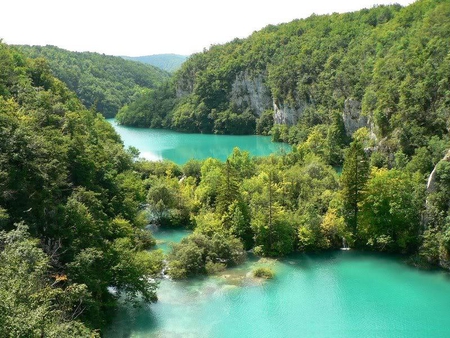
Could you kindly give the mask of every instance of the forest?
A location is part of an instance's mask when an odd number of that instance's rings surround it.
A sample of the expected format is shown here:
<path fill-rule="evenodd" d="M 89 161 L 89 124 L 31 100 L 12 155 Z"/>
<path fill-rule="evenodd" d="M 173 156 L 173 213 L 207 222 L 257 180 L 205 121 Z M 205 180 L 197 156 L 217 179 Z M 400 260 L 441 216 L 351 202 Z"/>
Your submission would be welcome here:
<path fill-rule="evenodd" d="M 450 119 L 450 60 L 448 52 L 450 27 L 450 1 L 420 0 L 409 6 L 378 6 L 352 13 L 317 16 L 265 28 L 247 38 L 216 46 L 190 57 L 172 79 L 149 95 L 144 95 L 120 110 L 117 119 L 121 124 L 155 128 L 167 128 L 188 132 L 238 134 L 270 134 L 274 140 L 292 143 L 294 152 L 283 158 L 255 162 L 252 176 L 237 175 L 233 170 L 240 171 L 228 163 L 219 165 L 215 176 L 229 177 L 241 179 L 233 184 L 228 183 L 225 201 L 246 207 L 239 212 L 247 227 L 244 232 L 235 230 L 229 221 L 237 206 L 220 204 L 221 179 L 210 178 L 203 162 L 199 183 L 195 184 L 194 202 L 196 215 L 193 222 L 196 232 L 203 228 L 204 218 L 240 238 L 247 248 L 252 247 L 264 255 L 278 255 L 298 250 L 314 250 L 340 247 L 343 238 L 353 246 L 380 251 L 414 253 L 417 265 L 426 262 L 448 267 L 449 204 L 447 179 Z M 295 168 L 313 168 L 319 163 L 332 172 L 331 166 L 343 166 L 342 176 L 327 179 L 323 171 L 316 175 L 327 182 L 322 192 L 320 188 L 309 189 L 274 173 L 286 174 Z M 272 217 L 280 212 L 279 227 Z M 260 191 L 244 190 L 261 185 Z M 179 247 L 171 258 L 178 262 L 177 254 Z M 252 184 L 247 185 L 246 179 L 253 179 Z M 258 217 L 264 220 L 258 228 Z M 287 186 L 294 190 L 290 196 Z M 265 228 L 265 236 L 258 233 Z M 295 179 L 303 176 L 298 172 Z M 204 197 L 205 190 L 211 193 Z"/>
<path fill-rule="evenodd" d="M 62 82 L 54 77 L 44 59 L 29 59 L 13 47 L 0 43 L 0 300 L 0 337 L 96 337 L 120 297 L 135 300 L 139 298 L 149 302 L 156 301 L 156 281 L 152 278 L 160 273 L 162 257 L 159 251 L 146 251 L 154 245 L 154 240 L 145 228 L 147 221 L 141 207 L 145 202 L 145 187 L 139 174 L 133 168 L 133 153 L 124 150 L 119 137 L 102 116 L 94 110 L 87 110 L 73 92 Z"/>
<path fill-rule="evenodd" d="M 360 126 L 367 126 L 378 140 L 388 139 L 391 151 L 399 150 L 411 157 L 417 148 L 424 147 L 432 136 L 443 138 L 448 132 L 449 61 L 448 50 L 449 40 L 448 1 L 420 0 L 405 8 L 398 5 L 380 6 L 351 13 L 316 16 L 276 26 L 270 25 L 244 39 L 236 39 L 224 45 L 217 45 L 190 57 L 172 79 L 155 93 L 141 96 L 121 110 L 117 118 L 121 124 L 174 129 L 179 131 L 226 134 L 271 134 L 274 139 L 296 144 L 305 141 L 312 128 L 331 123 L 334 112 L 341 114 L 353 105 L 357 108 L 353 115 L 360 115 L 368 121 Z"/>
<path fill-rule="evenodd" d="M 157 301 L 158 278 L 163 270 L 173 279 L 213 274 L 244 261 L 249 251 L 260 257 L 282 257 L 294 252 L 334 250 L 346 244 L 355 249 L 403 254 L 415 265 L 450 269 L 450 53 L 450 0 L 420 0 L 407 7 L 381 6 L 353 13 L 318 16 L 262 29 L 248 38 L 213 47 L 190 57 L 167 83 L 160 78 L 134 85 L 133 102 L 120 101 L 127 89 L 118 86 L 119 96 L 105 90 L 122 107 L 117 117 L 121 124 L 207 133 L 271 134 L 273 139 L 292 143 L 292 152 L 257 159 L 236 148 L 224 162 L 212 158 L 202 161 L 192 160 L 181 166 L 168 161 L 150 162 L 141 159 L 136 148 L 125 149 L 118 135 L 102 116 L 110 113 L 87 101 L 68 80 L 88 74 L 77 70 L 71 75 L 58 74 L 55 64 L 69 70 L 70 58 L 61 52 L 61 61 L 56 60 L 59 50 L 49 46 L 53 58 L 30 57 L 25 47 L 10 46 L 0 42 L 0 300 L 0 337 L 99 337 L 121 299 L 137 306 Z M 174 246 L 167 256 L 154 248 L 155 242 L 147 228 L 148 222 L 164 227 L 187 227 L 194 232 Z"/>
<path fill-rule="evenodd" d="M 32 46 L 22 45 L 16 47 L 27 56 L 36 59 L 46 59 L 45 64 L 56 78 L 64 82 L 70 90 L 74 91 L 86 108 L 94 108 L 107 118 L 114 117 L 122 106 L 129 103 L 143 91 L 155 88 L 170 77 L 169 73 L 153 66 L 126 60 L 120 57 L 88 52 L 73 52 L 53 46 Z"/>

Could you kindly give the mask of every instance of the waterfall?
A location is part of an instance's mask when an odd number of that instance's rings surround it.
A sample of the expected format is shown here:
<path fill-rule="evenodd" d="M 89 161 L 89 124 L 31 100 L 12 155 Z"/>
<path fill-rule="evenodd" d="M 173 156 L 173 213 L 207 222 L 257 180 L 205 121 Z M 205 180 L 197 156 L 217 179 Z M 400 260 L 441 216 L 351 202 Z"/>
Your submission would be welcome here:
<path fill-rule="evenodd" d="M 342 239 L 342 246 L 341 250 L 350 250 L 350 248 L 349 248 L 347 243 L 344 237 Z"/>

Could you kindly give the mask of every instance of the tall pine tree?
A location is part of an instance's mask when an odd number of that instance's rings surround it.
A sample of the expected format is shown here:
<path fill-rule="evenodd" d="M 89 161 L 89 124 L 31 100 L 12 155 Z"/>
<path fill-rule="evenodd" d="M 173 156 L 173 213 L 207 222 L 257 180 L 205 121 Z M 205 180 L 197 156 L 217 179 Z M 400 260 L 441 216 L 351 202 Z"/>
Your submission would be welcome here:
<path fill-rule="evenodd" d="M 344 215 L 347 225 L 352 232 L 354 236 L 357 236 L 358 216 L 358 205 L 362 200 L 363 196 L 362 192 L 368 180 L 370 172 L 370 166 L 368 158 L 360 141 L 356 140 L 351 143 L 345 155 L 343 169 L 341 179 L 341 191 L 343 199 L 343 207 Z"/>
<path fill-rule="evenodd" d="M 224 167 L 223 172 L 222 170 L 223 176 L 218 191 L 216 206 L 216 211 L 222 216 L 228 211 L 229 207 L 234 201 L 238 200 L 240 195 L 239 188 L 238 172 L 230 162 L 231 161 L 227 160 Z"/>

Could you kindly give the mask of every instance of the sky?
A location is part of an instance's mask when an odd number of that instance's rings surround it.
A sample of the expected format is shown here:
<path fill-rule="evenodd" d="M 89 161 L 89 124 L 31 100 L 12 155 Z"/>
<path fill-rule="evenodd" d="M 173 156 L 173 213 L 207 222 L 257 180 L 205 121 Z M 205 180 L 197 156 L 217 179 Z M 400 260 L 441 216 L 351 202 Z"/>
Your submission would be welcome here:
<path fill-rule="evenodd" d="M 1 6 L 2 17 L 0 21 L 0 39 L 9 44 L 45 45 L 49 44 L 73 51 L 89 51 L 115 55 L 137 56 L 167 53 L 187 55 L 198 52 L 215 44 L 221 44 L 237 38 L 243 38 L 270 24 L 277 24 L 308 17 L 312 14 L 324 14 L 336 12 L 346 12 L 372 7 L 377 4 L 385 4 L 398 3 L 405 6 L 415 1 L 413 0 L 275 0 L 224 0 L 220 1 L 208 0 L 108 0 L 5 0 Z"/>

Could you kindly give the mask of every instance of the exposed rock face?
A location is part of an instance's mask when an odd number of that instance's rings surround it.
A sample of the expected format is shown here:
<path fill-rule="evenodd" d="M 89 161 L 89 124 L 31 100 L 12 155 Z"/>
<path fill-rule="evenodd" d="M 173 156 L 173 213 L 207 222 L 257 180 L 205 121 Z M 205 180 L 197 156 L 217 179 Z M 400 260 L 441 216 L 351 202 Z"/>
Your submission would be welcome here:
<path fill-rule="evenodd" d="M 179 98 L 192 94 L 194 90 L 194 85 L 195 73 L 191 72 L 190 76 L 181 76 L 176 83 L 175 88 L 176 86 L 176 94 L 177 98 Z"/>
<path fill-rule="evenodd" d="M 430 175 L 427 182 L 427 193 L 431 193 L 435 191 L 435 187 L 437 170 L 437 163 Z M 445 161 L 450 162 L 450 149 L 441 161 Z"/>
<path fill-rule="evenodd" d="M 427 182 L 427 193 L 431 193 L 435 191 L 435 182 L 436 178 L 437 166 L 435 166 L 430 175 Z"/>
<path fill-rule="evenodd" d="M 439 261 L 440 266 L 448 270 L 450 270 L 450 253 L 448 249 L 443 249 L 440 254 Z M 437 171 L 436 166 L 435 167 L 429 178 L 427 186 L 427 193 L 433 192 L 435 188 L 436 172 Z M 450 149 L 441 161 L 445 161 L 450 162 Z M 428 204 L 428 198 L 427 200 L 427 206 Z"/>
<path fill-rule="evenodd" d="M 277 124 L 295 125 L 299 119 L 302 115 L 304 111 L 309 105 L 303 102 L 297 102 L 294 108 L 292 105 L 277 102 L 275 99 L 273 102 L 274 118 L 274 122 Z"/>
<path fill-rule="evenodd" d="M 368 117 L 361 114 L 361 102 L 353 99 L 346 99 L 344 104 L 343 119 L 347 135 L 350 136 L 358 129 L 364 127 L 370 127 Z"/>
<path fill-rule="evenodd" d="M 259 116 L 266 110 L 271 108 L 272 99 L 270 91 L 264 82 L 265 77 L 263 74 L 259 74 L 251 76 L 246 72 L 242 72 L 237 75 L 233 84 L 230 98 L 231 102 L 241 109 L 243 110 L 250 108 L 253 112 Z"/>

